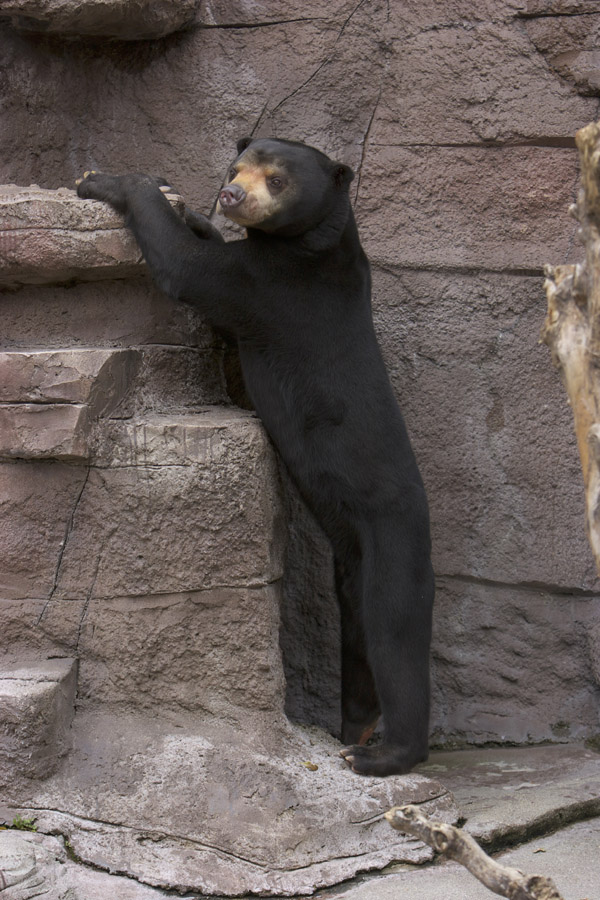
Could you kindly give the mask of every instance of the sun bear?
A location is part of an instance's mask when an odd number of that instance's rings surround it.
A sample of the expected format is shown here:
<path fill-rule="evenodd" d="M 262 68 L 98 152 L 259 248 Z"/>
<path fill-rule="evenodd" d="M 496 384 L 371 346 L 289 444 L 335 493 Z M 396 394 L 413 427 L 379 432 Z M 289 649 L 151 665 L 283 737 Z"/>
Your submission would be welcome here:
<path fill-rule="evenodd" d="M 226 242 L 205 217 L 191 212 L 185 222 L 171 207 L 155 178 L 144 175 L 114 176 L 88 172 L 78 184 L 79 196 L 107 201 L 121 213 L 138 241 L 153 279 L 169 296 L 197 307 L 214 327 L 236 338 L 247 392 L 301 495 L 332 544 L 342 632 L 342 756 L 355 773 L 377 776 L 405 773 L 428 755 L 429 659 L 434 583 L 431 561 L 428 505 L 423 484 L 372 324 L 370 268 L 359 238 L 349 198 L 352 170 L 315 149 L 294 141 L 246 138 L 238 143 L 237 156 L 218 195 L 218 211 L 247 229 L 247 239 Z M 383 740 L 366 744 L 383 714 Z"/>

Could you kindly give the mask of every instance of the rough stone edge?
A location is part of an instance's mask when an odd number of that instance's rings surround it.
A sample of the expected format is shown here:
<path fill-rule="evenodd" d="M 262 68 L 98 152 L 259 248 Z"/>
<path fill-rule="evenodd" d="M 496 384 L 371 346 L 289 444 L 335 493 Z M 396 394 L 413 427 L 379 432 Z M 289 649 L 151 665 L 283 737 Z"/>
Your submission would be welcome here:
<path fill-rule="evenodd" d="M 107 203 L 80 199 L 74 190 L 63 188 L 51 190 L 32 185 L 25 187 L 10 184 L 0 186 L 0 287 L 14 288 L 24 285 L 58 284 L 73 281 L 111 280 L 132 277 L 146 271 L 146 265 L 135 240 L 124 224 L 124 220 Z M 166 197 L 180 215 L 184 213 L 184 202 L 178 194 L 168 193 Z"/>
<path fill-rule="evenodd" d="M 194 24 L 198 0 L 161 0 L 157 3 L 150 0 L 127 0 L 110 4 L 89 0 L 69 3 L 64 0 L 42 3 L 29 0 L 4 0 L 0 5 L 0 17 L 8 19 L 12 27 L 19 31 L 56 34 L 72 37 L 103 38 L 128 41 L 157 39 L 190 27 Z"/>

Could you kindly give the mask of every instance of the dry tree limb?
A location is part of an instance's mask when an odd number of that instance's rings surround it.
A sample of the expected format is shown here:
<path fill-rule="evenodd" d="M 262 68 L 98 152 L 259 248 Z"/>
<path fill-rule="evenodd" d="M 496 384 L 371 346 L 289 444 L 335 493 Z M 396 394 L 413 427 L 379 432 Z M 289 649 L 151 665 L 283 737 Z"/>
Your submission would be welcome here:
<path fill-rule="evenodd" d="M 430 822 L 417 806 L 410 805 L 394 807 L 385 814 L 386 820 L 397 830 L 414 836 L 426 843 L 436 851 L 462 864 L 482 883 L 493 892 L 512 900 L 564 900 L 550 878 L 538 875 L 523 875 L 519 870 L 501 865 L 487 855 L 470 835 L 454 826 L 439 822 Z"/>
<path fill-rule="evenodd" d="M 541 338 L 551 350 L 554 363 L 560 371 L 573 412 L 586 496 L 586 530 L 600 575 L 600 123 L 592 123 L 576 133 L 576 143 L 579 151 L 582 182 L 577 201 L 569 210 L 580 223 L 579 234 L 585 246 L 585 261 L 580 264 L 545 268 L 548 311 Z"/>

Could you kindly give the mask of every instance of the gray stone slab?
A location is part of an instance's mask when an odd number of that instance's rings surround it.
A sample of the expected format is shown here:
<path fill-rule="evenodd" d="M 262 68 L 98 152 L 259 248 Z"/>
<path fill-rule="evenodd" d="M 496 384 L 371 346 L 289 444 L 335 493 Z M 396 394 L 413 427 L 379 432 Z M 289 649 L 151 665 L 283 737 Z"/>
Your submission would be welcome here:
<path fill-rule="evenodd" d="M 552 198 L 557 210 L 568 209 L 577 175 L 577 159 L 573 150 L 539 147 L 460 147 L 453 148 L 388 146 L 374 145 L 362 168 L 361 195 L 357 204 L 357 217 L 365 250 L 373 263 L 418 267 L 507 269 L 524 271 L 540 268 L 547 259 L 565 259 L 570 251 L 577 226 L 567 218 L 557 215 L 549 222 L 546 207 L 539 202 L 540 193 Z M 390 208 L 395 208 L 395 216 L 385 215 Z"/>
<path fill-rule="evenodd" d="M 280 589 L 276 584 L 254 587 L 222 588 L 170 595 L 92 599 L 88 605 L 78 644 L 81 659 L 78 697 L 87 707 L 105 703 L 130 711 L 157 715 L 179 710 L 213 713 L 231 717 L 235 709 L 268 711 L 283 706 L 285 687 L 278 641 Z M 52 616 L 44 619 L 44 628 L 51 636 L 59 623 L 67 619 L 73 600 L 52 603 Z"/>
<path fill-rule="evenodd" d="M 121 900 L 157 900 L 166 896 L 163 892 L 140 884 L 130 879 L 96 871 L 74 862 L 69 856 L 61 839 L 47 835 L 17 831 L 0 831 L 0 868 L 7 886 L 2 893 L 5 900 L 32 900 L 41 896 L 46 900 L 107 900 L 112 897 Z"/>
<path fill-rule="evenodd" d="M 5 627 L 4 610 L 10 612 L 6 605 L 11 599 L 23 604 L 22 636 L 3 627 L 0 631 L 0 647 L 6 651 L 16 639 L 29 643 L 31 639 L 29 632 L 32 621 L 27 609 L 27 598 L 43 598 L 51 595 L 64 542 L 86 478 L 86 468 L 57 462 L 15 460 L 17 461 L 0 463 L 0 532 L 2 538 L 0 545 L 0 619 Z M 13 613 L 18 617 L 17 606 L 13 606 Z"/>
<path fill-rule="evenodd" d="M 532 834 L 548 831 L 570 821 L 586 816 L 600 815 L 600 754 L 579 745 L 547 745 L 535 747 L 505 748 L 432 753 L 428 762 L 418 767 L 419 772 L 438 779 L 454 793 L 461 816 L 467 819 L 465 828 L 486 845 L 504 845 L 508 842 L 524 840 Z"/>
<path fill-rule="evenodd" d="M 0 404 L 0 456 L 4 458 L 78 460 L 85 460 L 89 454 L 89 438 L 91 423 L 88 407 L 83 404 Z"/>
<path fill-rule="evenodd" d="M 449 578 L 438 578 L 432 652 L 432 743 L 441 746 L 449 741 L 451 747 L 499 742 L 517 744 L 578 741 L 594 737 L 598 731 L 599 688 L 597 663 L 600 608 L 596 597 L 559 595 L 540 590 L 516 589 L 509 585 L 489 585 Z"/>
<path fill-rule="evenodd" d="M 112 348 L 85 348 L 74 347 L 57 350 L 21 350 L 0 352 L 0 403 L 91 403 L 97 414 L 109 412 L 121 400 L 135 369 L 139 354 L 135 351 Z"/>

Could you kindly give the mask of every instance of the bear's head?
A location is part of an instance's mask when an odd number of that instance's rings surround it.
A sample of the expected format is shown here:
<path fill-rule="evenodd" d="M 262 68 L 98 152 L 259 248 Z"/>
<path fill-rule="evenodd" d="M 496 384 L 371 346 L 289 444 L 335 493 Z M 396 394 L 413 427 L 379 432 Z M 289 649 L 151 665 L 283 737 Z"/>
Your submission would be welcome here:
<path fill-rule="evenodd" d="M 233 221 L 245 227 L 284 237 L 293 237 L 302 235 L 320 225 L 337 208 L 348 209 L 348 186 L 355 175 L 349 167 L 331 159 L 319 151 L 300 143 L 275 139 L 261 139 L 243 138 L 237 145 L 238 156 L 231 166 L 225 183 L 219 193 L 217 210 Z"/>

